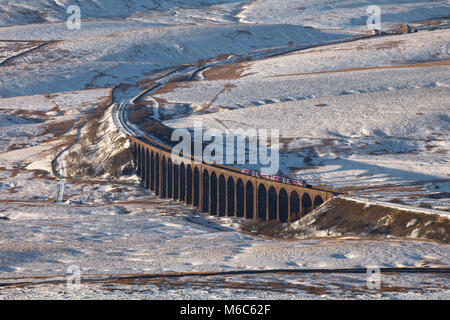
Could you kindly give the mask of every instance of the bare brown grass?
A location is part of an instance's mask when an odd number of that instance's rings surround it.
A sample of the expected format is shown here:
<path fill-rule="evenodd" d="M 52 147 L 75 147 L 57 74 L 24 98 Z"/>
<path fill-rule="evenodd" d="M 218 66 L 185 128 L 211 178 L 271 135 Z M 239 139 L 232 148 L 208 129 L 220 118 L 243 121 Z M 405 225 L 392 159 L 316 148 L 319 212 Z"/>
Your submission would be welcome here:
<path fill-rule="evenodd" d="M 138 124 L 138 125 L 143 123 L 152 116 L 152 112 L 146 108 L 144 109 L 140 109 L 140 108 L 135 111 L 134 111 L 129 114 L 129 118 L 133 123 Z"/>
<path fill-rule="evenodd" d="M 69 131 L 74 125 L 75 121 L 73 120 L 64 120 L 66 121 L 56 122 L 52 122 L 43 124 L 41 127 L 43 130 L 42 135 L 52 134 L 55 137 L 59 137 L 63 135 Z"/>
<path fill-rule="evenodd" d="M 173 129 L 164 125 L 164 124 L 152 119 L 145 122 L 140 125 L 141 128 L 150 134 L 157 137 L 164 142 L 169 145 L 172 145 L 173 143 L 171 140 Z"/>
<path fill-rule="evenodd" d="M 185 81 L 172 81 L 163 86 L 154 92 L 154 95 L 166 93 L 171 92 L 174 90 L 178 88 L 188 88 L 190 87 L 190 83 Z"/>
<path fill-rule="evenodd" d="M 247 63 L 243 62 L 228 65 L 212 67 L 204 71 L 203 74 L 206 80 L 212 80 L 210 81 L 219 80 L 234 80 L 239 79 L 245 76 L 250 75 L 248 74 L 244 75 L 244 73 L 248 67 Z"/>

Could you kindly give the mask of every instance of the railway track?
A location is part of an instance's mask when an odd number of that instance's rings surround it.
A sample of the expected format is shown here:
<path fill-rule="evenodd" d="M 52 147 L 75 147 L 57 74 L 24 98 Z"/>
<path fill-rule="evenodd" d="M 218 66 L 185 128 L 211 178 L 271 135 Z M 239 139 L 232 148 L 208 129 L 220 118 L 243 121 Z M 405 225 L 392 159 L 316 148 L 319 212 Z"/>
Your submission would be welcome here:
<path fill-rule="evenodd" d="M 129 94 L 118 101 L 113 101 L 112 115 L 116 127 L 125 135 L 133 140 L 133 146 L 137 148 L 138 168 L 143 160 L 139 148 L 144 148 L 148 153 L 148 148 L 153 148 L 155 152 L 160 152 L 164 159 L 172 154 L 172 147 L 165 143 L 161 139 L 142 130 L 136 125 L 128 120 L 127 115 L 129 107 L 145 96 L 149 96 L 168 83 L 175 81 L 188 81 L 203 78 L 202 72 L 208 68 L 228 65 L 239 62 L 265 59 L 293 52 L 326 45 L 361 40 L 369 36 L 361 36 L 318 43 L 306 44 L 290 47 L 279 47 L 237 55 L 230 55 L 220 59 L 207 62 L 202 65 L 190 64 L 179 66 L 159 78 L 153 80 L 154 84 L 140 92 L 135 91 L 133 96 Z M 328 188 L 308 185 L 305 181 L 294 181 L 286 177 L 261 175 L 258 171 L 253 171 L 215 163 L 207 165 L 213 168 L 225 175 L 227 179 L 233 175 L 242 177 L 241 181 L 248 181 L 249 177 L 256 178 L 253 182 L 260 186 L 265 183 L 270 185 L 266 185 L 269 189 L 274 186 L 273 183 L 278 183 L 277 188 L 283 185 L 290 189 L 294 186 L 298 186 L 313 194 L 314 200 L 306 198 L 305 203 L 311 202 L 311 204 L 305 204 L 306 208 L 320 205 L 324 200 L 336 195 L 343 194 L 344 192 Z M 192 155 L 187 156 L 179 155 L 186 158 L 187 162 L 204 164 L 204 160 Z M 154 120 L 159 122 L 157 109 L 159 104 L 154 100 L 150 99 L 154 109 Z M 149 182 L 149 178 L 141 177 L 152 191 L 153 185 L 157 180 Z M 201 210 L 206 210 L 208 199 L 201 205 L 206 207 Z M 166 183 L 167 177 L 161 177 L 162 183 Z M 259 196 L 251 202 L 256 204 L 259 200 Z M 200 191 L 206 194 L 200 197 L 208 197 L 205 190 Z M 154 190 L 158 195 L 158 185 Z M 185 194 L 181 193 L 179 201 Z M 291 189 L 289 193 L 295 194 Z M 160 188 L 166 188 L 165 184 Z M 195 199 L 195 203 L 201 200 Z"/>
<path fill-rule="evenodd" d="M 126 135 L 140 139 L 164 151 L 171 153 L 172 148 L 164 143 L 155 136 L 150 136 L 148 133 L 141 130 L 135 125 L 127 120 L 126 116 L 128 107 L 142 97 L 151 94 L 172 81 L 192 81 L 203 77 L 202 72 L 212 67 L 222 66 L 245 61 L 261 60 L 313 48 L 340 43 L 344 43 L 377 37 L 389 37 L 393 34 L 384 34 L 375 36 L 368 35 L 356 36 L 317 43 L 301 44 L 292 46 L 263 49 L 238 55 L 232 55 L 200 65 L 193 64 L 189 64 L 177 67 L 165 75 L 155 80 L 156 84 L 144 90 L 137 95 L 127 100 L 114 103 L 113 114 L 114 121 L 117 127 Z M 228 171 L 242 173 L 242 170 L 229 166 L 214 164 L 212 166 Z M 330 189 L 322 187 L 312 187 L 314 189 L 341 194 L 346 194 L 343 191 Z M 156 101 L 152 101 L 154 108 L 158 107 Z M 203 162 L 202 159 L 196 159 L 192 156 L 192 160 Z"/>
<path fill-rule="evenodd" d="M 228 65 L 240 62 L 254 60 L 260 60 L 274 57 L 294 52 L 321 46 L 355 41 L 371 37 L 369 36 L 354 37 L 316 43 L 285 47 L 278 47 L 246 53 L 238 55 L 230 55 L 221 59 L 212 61 L 199 66 L 195 64 L 188 64 L 177 67 L 163 76 L 153 81 L 157 84 L 145 89 L 138 94 L 122 101 L 116 101 L 113 105 L 113 116 L 116 126 L 125 134 L 140 138 L 146 138 L 150 142 L 160 146 L 166 149 L 172 149 L 164 144 L 155 137 L 150 137 L 128 121 L 125 116 L 128 106 L 134 103 L 139 99 L 144 96 L 152 93 L 169 83 L 173 81 L 191 81 L 196 79 L 200 73 L 209 68 L 214 67 Z"/>

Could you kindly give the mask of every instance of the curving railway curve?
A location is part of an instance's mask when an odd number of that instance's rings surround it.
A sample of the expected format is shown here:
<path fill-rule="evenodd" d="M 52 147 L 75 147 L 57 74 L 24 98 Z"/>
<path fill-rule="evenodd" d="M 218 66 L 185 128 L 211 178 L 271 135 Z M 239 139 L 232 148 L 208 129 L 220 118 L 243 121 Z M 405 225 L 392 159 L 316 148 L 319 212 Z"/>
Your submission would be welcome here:
<path fill-rule="evenodd" d="M 129 100 L 113 104 L 113 119 L 117 126 L 130 140 L 134 156 L 135 165 L 143 187 L 152 191 L 161 198 L 171 198 L 185 203 L 211 215 L 233 217 L 239 217 L 261 221 L 268 221 L 275 220 L 283 222 L 289 222 L 297 220 L 332 197 L 341 193 L 340 191 L 312 186 L 307 187 L 250 175 L 234 167 L 218 164 L 208 164 L 199 159 L 172 155 L 172 147 L 164 143 L 157 137 L 144 132 L 127 119 L 127 108 L 145 95 L 149 95 L 161 87 L 172 81 L 182 78 L 195 79 L 199 72 L 209 67 L 227 64 L 249 59 L 249 55 L 244 56 L 234 56 L 199 67 L 194 65 L 186 65 L 177 69 L 158 79 L 155 85 L 145 90 Z M 263 57 L 267 57 L 287 53 L 278 51 L 274 52 L 265 52 Z M 258 59 L 263 56 L 259 52 L 254 58 Z"/>

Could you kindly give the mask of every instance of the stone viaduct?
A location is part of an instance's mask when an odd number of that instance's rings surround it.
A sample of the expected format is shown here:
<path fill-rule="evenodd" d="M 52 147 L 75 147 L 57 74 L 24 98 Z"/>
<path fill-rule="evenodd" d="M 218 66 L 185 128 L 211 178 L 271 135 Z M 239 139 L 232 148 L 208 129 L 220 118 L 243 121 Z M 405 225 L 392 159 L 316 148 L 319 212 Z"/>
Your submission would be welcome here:
<path fill-rule="evenodd" d="M 144 187 L 152 191 L 161 198 L 171 198 L 183 202 L 211 215 L 239 217 L 261 221 L 277 220 L 283 222 L 290 222 L 298 219 L 327 200 L 340 193 L 332 190 L 287 184 L 248 175 L 235 168 L 221 165 L 211 165 L 180 158 L 177 165 L 173 162 L 170 148 L 166 147 L 164 151 L 160 146 L 130 136 L 138 174 Z"/>

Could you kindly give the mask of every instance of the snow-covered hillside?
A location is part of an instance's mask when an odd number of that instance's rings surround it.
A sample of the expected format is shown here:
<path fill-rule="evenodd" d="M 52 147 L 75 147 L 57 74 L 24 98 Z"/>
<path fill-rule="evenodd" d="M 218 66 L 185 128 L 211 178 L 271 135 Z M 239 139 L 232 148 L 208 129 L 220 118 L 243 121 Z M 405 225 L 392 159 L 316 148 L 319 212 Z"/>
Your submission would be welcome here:
<path fill-rule="evenodd" d="M 229 0 L 202 0 L 201 2 L 193 0 L 99 0 L 92 1 L 74 0 L 36 0 L 30 1 L 24 0 L 20 0 L 12 2 L 9 0 L 0 0 L 0 26 L 18 25 L 22 25 L 34 23 L 51 23 L 64 21 L 68 18 L 67 9 L 72 5 L 76 5 L 81 9 L 82 19 L 103 19 L 132 18 L 139 13 L 146 13 L 151 14 L 155 11 L 172 10 L 175 15 L 178 9 L 211 6 L 230 3 L 242 3 L 245 1 Z"/>
<path fill-rule="evenodd" d="M 449 32 L 444 30 L 389 37 L 368 39 L 310 49 L 296 53 L 224 68 L 212 68 L 203 72 L 205 80 L 173 87 L 173 90 L 165 90 L 155 96 L 167 102 L 169 118 L 165 123 L 174 127 L 192 127 L 195 120 L 202 120 L 205 127 L 212 127 L 224 131 L 241 128 L 252 128 L 256 122 L 262 128 L 279 129 L 282 139 L 281 171 L 286 175 L 305 178 L 312 183 L 347 189 L 358 194 L 388 200 L 401 198 L 403 202 L 435 206 L 437 208 L 450 209 L 448 176 L 450 172 L 448 160 L 449 122 Z M 201 110 L 186 117 L 175 116 L 170 108 L 179 105 L 188 105 L 190 110 Z"/>
<path fill-rule="evenodd" d="M 33 50 L 9 60 L 0 71 L 0 96 L 6 97 L 53 92 L 78 90 L 86 88 L 103 87 L 121 83 L 135 83 L 146 78 L 151 72 L 188 63 L 196 63 L 201 60 L 212 59 L 224 54 L 241 54 L 274 47 L 289 47 L 295 45 L 335 40 L 343 35 L 324 33 L 314 29 L 295 26 L 255 26 L 221 25 L 217 26 L 157 27 L 136 31 L 130 31 L 99 36 L 75 39 L 51 43 L 37 50 Z M 38 69 L 29 69 L 30 64 L 39 65 Z"/>
<path fill-rule="evenodd" d="M 354 30 L 358 30 L 362 31 L 367 30 L 368 10 L 368 6 L 375 5 L 379 7 L 380 11 L 382 28 L 386 29 L 391 27 L 400 23 L 411 23 L 435 19 L 448 19 L 450 12 L 450 4 L 446 1 L 403 0 L 404 1 L 384 0 L 370 0 L 366 1 L 344 0 L 302 0 L 290 1 L 278 0 L 274 1 L 270 0 L 253 1 L 246 5 L 243 11 L 239 16 L 242 22 L 251 23 L 269 23 L 273 22 L 300 25 L 306 25 L 324 29 Z"/>
<path fill-rule="evenodd" d="M 206 81 L 199 81 L 186 84 L 157 96 L 172 102 L 189 102 L 197 104 L 207 104 L 225 84 L 232 84 L 212 103 L 210 107 L 232 107 L 259 105 L 271 102 L 288 101 L 360 93 L 412 88 L 424 88 L 449 85 L 446 59 L 450 59 L 449 30 L 445 30 L 387 37 L 372 38 L 304 50 L 290 54 L 259 61 L 247 62 L 223 68 L 212 68 L 203 72 Z M 203 95 L 199 95 L 197 90 L 201 90 Z"/>
<path fill-rule="evenodd" d="M 33 298 L 270 298 L 444 298 L 449 296 L 448 280 L 440 275 L 385 275 L 383 290 L 374 292 L 362 287 L 364 275 L 306 274 L 300 278 L 291 272 L 245 275 L 245 271 L 266 271 L 272 269 L 322 269 L 379 267 L 449 267 L 449 245 L 444 242 L 426 242 L 427 236 L 392 239 L 389 233 L 370 240 L 361 233 L 349 237 L 321 231 L 317 238 L 287 241 L 252 234 L 242 219 L 210 217 L 176 201 L 162 200 L 140 187 L 137 176 L 123 173 L 120 161 L 116 176 L 107 171 L 115 155 L 128 152 L 123 160 L 131 162 L 127 139 L 119 131 L 114 106 L 127 102 L 169 74 L 175 80 L 186 66 L 191 72 L 142 98 L 142 120 L 154 114 L 173 127 L 191 127 L 193 119 L 201 119 L 204 126 L 225 131 L 236 128 L 275 128 L 281 130 L 281 171 L 287 175 L 305 178 L 309 183 L 340 188 L 363 198 L 357 203 L 367 209 L 364 198 L 396 202 L 414 211 L 414 206 L 426 207 L 440 224 L 429 229 L 426 221 L 419 222 L 424 234 L 430 229 L 445 233 L 448 223 L 450 204 L 449 129 L 450 107 L 449 29 L 445 29 L 450 11 L 448 1 L 268 0 L 94 0 L 0 0 L 0 279 L 0 299 Z M 405 22 L 438 30 L 391 36 L 367 37 L 367 6 L 380 5 L 384 30 Z M 99 277 L 102 282 L 70 291 L 62 284 L 44 284 L 45 280 L 63 280 L 69 266 L 78 265 L 84 278 Z M 166 290 L 166 274 L 177 272 L 220 272 L 233 270 L 244 272 L 240 275 L 178 279 Z M 160 273 L 163 280 L 129 284 L 117 282 L 118 276 Z M 66 25 L 68 5 L 81 7 L 81 30 L 69 30 Z M 18 286 L 21 281 L 40 281 L 33 286 Z M 413 228 L 414 224 L 396 225 L 391 218 L 390 223 L 398 228 Z M 297 225 L 274 226 L 294 230 Z M 386 223 L 373 217 L 373 225 Z M 189 288 L 190 280 L 198 286 Z"/>

